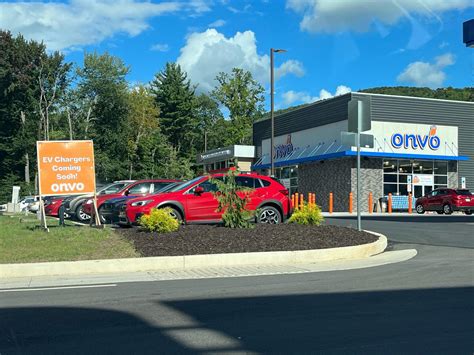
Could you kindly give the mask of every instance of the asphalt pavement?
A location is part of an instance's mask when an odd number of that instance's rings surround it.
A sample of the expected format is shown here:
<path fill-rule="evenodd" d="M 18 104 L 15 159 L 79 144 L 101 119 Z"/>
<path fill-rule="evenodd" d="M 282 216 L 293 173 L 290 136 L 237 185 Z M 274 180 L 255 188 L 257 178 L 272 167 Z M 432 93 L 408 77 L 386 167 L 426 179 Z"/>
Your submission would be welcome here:
<path fill-rule="evenodd" d="M 390 239 L 389 249 L 396 250 L 416 248 L 419 254 L 408 261 L 363 269 L 267 276 L 101 284 L 84 287 L 35 289 L 0 293 L 0 354 L 46 353 L 50 354 L 99 353 L 127 354 L 134 353 L 299 353 L 345 354 L 472 354 L 474 349 L 474 248 L 473 243 L 474 217 L 421 216 L 415 219 L 378 218 L 363 219 L 363 228 L 385 233 Z M 327 223 L 349 226 L 355 223 L 355 218 L 328 218 Z"/>

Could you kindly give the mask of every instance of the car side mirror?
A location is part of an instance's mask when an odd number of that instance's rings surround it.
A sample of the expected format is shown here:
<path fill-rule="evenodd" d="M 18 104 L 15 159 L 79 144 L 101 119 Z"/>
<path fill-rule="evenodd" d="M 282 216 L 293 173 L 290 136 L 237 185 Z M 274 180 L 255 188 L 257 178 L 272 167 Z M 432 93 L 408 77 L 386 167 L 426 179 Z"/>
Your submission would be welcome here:
<path fill-rule="evenodd" d="M 204 188 L 201 186 L 197 186 L 194 190 L 194 194 L 196 195 L 200 195 L 204 192 Z"/>
<path fill-rule="evenodd" d="M 129 190 L 125 191 L 124 195 L 127 196 L 130 194 Z"/>

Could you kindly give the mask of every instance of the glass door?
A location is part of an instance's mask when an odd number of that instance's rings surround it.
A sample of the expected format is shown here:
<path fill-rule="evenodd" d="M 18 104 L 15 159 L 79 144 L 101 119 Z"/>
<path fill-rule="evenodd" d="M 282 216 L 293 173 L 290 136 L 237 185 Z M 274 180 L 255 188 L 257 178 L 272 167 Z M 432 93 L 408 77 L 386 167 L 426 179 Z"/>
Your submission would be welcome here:
<path fill-rule="evenodd" d="M 431 185 L 414 185 L 414 197 L 417 198 L 424 196 L 431 192 L 433 190 L 433 186 Z"/>

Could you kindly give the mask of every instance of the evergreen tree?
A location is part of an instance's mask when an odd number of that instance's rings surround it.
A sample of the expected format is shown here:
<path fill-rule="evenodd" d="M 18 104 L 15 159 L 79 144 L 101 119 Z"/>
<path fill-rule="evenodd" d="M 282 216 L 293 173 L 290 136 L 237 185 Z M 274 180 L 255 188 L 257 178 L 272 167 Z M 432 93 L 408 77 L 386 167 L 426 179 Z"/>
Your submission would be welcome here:
<path fill-rule="evenodd" d="M 160 110 L 160 114 L 161 130 L 171 144 L 175 147 L 179 157 L 193 158 L 196 151 L 194 145 L 195 135 L 195 131 L 197 124 L 195 113 L 195 98 L 194 87 L 192 87 L 186 73 L 182 71 L 181 67 L 175 63 L 167 63 L 165 69 L 157 74 L 151 84 L 152 92 L 155 96 L 156 102 Z"/>

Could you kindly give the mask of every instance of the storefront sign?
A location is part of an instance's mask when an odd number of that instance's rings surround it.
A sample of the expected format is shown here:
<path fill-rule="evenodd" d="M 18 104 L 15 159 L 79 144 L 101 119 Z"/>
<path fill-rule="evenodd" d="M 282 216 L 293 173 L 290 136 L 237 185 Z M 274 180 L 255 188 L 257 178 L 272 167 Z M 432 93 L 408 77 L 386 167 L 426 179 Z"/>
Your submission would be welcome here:
<path fill-rule="evenodd" d="M 434 185 L 434 176 L 431 174 L 413 174 L 413 184 L 416 185 Z"/>
<path fill-rule="evenodd" d="M 406 134 L 396 133 L 392 135 L 391 140 L 391 144 L 394 148 L 398 149 L 402 148 L 402 147 L 406 149 L 410 147 L 414 150 L 420 149 L 423 150 L 428 147 L 429 149 L 434 150 L 439 149 L 441 142 L 440 137 L 436 135 L 437 130 L 437 126 L 431 126 L 430 129 L 429 134 L 425 135 L 415 134 Z"/>
<path fill-rule="evenodd" d="M 95 192 L 95 173 L 93 143 L 92 141 L 37 141 L 37 152 L 39 184 L 39 189 L 40 195 L 60 195 L 91 194 Z"/>
<path fill-rule="evenodd" d="M 284 158 L 288 156 L 293 152 L 294 148 L 291 139 L 291 134 L 287 135 L 286 143 L 284 144 L 277 145 L 274 147 L 274 151 L 273 153 L 274 159 L 279 159 Z"/>
<path fill-rule="evenodd" d="M 225 149 L 227 150 L 223 150 L 209 153 L 203 154 L 200 155 L 201 161 L 203 161 L 216 158 L 220 158 L 228 156 L 232 156 L 232 153 L 230 149 Z"/>

